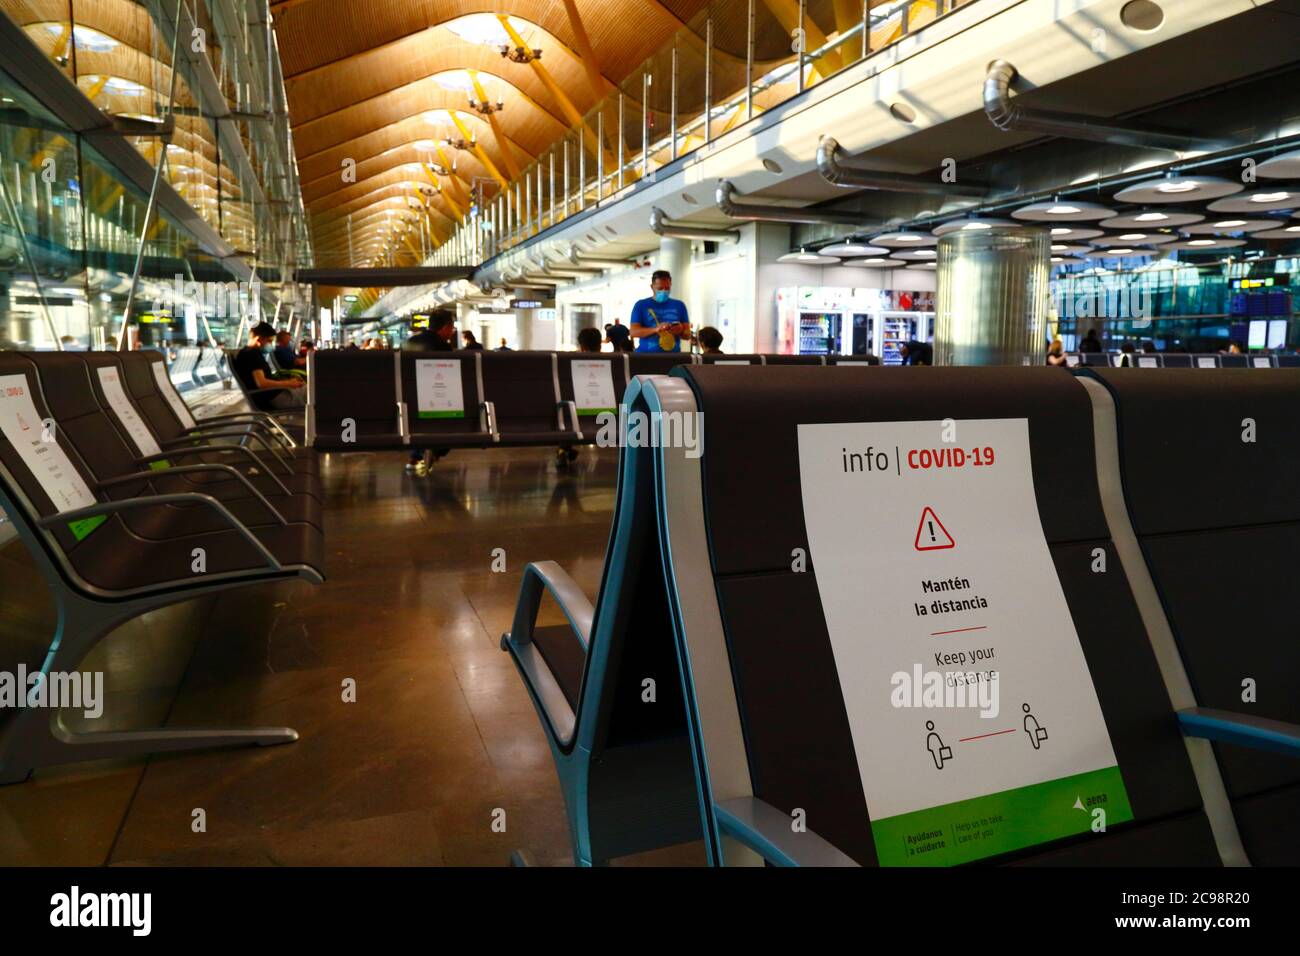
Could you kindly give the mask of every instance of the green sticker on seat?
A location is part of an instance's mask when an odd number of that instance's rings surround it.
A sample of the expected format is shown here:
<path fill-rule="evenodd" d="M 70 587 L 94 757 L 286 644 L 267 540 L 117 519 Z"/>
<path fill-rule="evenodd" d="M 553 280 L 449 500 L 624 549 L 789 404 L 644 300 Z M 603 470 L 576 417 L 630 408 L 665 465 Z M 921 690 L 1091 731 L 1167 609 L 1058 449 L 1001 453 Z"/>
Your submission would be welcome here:
<path fill-rule="evenodd" d="M 577 413 L 579 417 L 592 417 L 604 413 L 616 414 L 616 408 L 577 408 Z"/>
<path fill-rule="evenodd" d="M 466 413 L 462 410 L 437 410 L 433 411 L 419 411 L 417 414 L 419 419 L 441 419 L 464 418 Z"/>
<path fill-rule="evenodd" d="M 150 462 L 149 466 L 151 470 L 165 470 L 171 467 L 170 462 L 167 460 Z"/>
<path fill-rule="evenodd" d="M 97 528 L 107 521 L 108 515 L 99 515 L 76 520 L 68 523 L 68 528 L 78 541 L 82 541 Z"/>

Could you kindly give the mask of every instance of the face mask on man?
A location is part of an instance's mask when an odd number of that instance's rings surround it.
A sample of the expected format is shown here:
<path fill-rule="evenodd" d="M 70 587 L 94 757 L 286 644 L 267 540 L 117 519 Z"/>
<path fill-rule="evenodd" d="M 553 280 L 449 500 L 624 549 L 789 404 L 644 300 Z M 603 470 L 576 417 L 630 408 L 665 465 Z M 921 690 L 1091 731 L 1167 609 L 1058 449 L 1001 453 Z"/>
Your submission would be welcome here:
<path fill-rule="evenodd" d="M 660 289 L 661 290 L 655 290 L 653 294 L 654 300 L 659 303 L 665 302 L 669 297 L 668 291 Z"/>

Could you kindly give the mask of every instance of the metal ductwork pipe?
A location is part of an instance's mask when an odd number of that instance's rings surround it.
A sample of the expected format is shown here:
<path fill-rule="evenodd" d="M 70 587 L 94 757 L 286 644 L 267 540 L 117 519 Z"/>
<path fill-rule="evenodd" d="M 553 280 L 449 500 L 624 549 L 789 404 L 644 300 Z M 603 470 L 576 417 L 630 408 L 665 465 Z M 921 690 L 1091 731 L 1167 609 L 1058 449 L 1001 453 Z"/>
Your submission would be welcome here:
<path fill-rule="evenodd" d="M 567 259 L 547 263 L 544 270 L 559 275 L 571 274 L 576 275 L 591 275 L 603 273 L 603 268 L 597 265 L 583 265 Z"/>
<path fill-rule="evenodd" d="M 1099 118 L 1073 113 L 1032 109 L 1016 105 L 1010 94 L 1012 85 L 1018 74 L 1016 68 L 1007 61 L 999 59 L 990 64 L 983 86 L 983 101 L 986 114 L 994 126 L 1004 131 L 1023 130 L 1071 139 L 1084 140 L 1131 146 L 1159 148 L 1182 152 L 1215 150 L 1223 148 L 1223 143 L 1205 138 L 1113 122 L 1103 122 Z"/>
<path fill-rule="evenodd" d="M 816 154 L 816 161 L 819 172 L 825 180 L 833 185 L 852 188 L 867 188 L 885 191 L 917 193 L 929 193 L 972 198 L 985 198 L 988 191 L 983 186 L 935 181 L 914 175 L 867 170 L 862 168 L 842 165 L 840 161 L 841 148 L 836 140 L 829 136 L 823 136 L 819 142 Z"/>
<path fill-rule="evenodd" d="M 584 254 L 576 246 L 572 247 L 567 261 L 578 267 L 594 267 L 609 268 L 621 266 L 629 266 L 633 264 L 626 258 L 618 258 Z"/>
<path fill-rule="evenodd" d="M 843 224 L 861 227 L 876 225 L 867 221 L 858 213 L 833 212 L 802 208 L 796 208 L 749 202 L 736 202 L 734 185 L 722 178 L 718 183 L 715 194 L 716 205 L 719 211 L 732 218 L 755 221 L 824 224 Z"/>
<path fill-rule="evenodd" d="M 738 230 L 711 229 L 680 224 L 670 221 L 659 207 L 652 207 L 649 224 L 652 231 L 661 236 L 673 238 L 739 242 L 740 234 Z"/>
<path fill-rule="evenodd" d="M 553 287 L 563 284 L 563 280 L 547 275 L 543 275 L 535 273 L 525 273 L 523 279 L 528 282 L 544 286 Z"/>

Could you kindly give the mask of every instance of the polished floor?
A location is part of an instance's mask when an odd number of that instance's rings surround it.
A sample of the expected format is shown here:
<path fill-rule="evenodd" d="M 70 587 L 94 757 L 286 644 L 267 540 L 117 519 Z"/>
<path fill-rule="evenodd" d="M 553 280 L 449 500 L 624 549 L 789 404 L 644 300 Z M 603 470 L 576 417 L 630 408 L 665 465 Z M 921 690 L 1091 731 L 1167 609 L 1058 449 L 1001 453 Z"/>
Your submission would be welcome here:
<path fill-rule="evenodd" d="M 530 560 L 557 559 L 593 597 L 598 586 L 614 495 L 616 453 L 587 447 L 568 471 L 557 471 L 550 449 L 453 451 L 423 480 L 404 471 L 405 455 L 392 453 L 329 455 L 324 460 L 329 580 L 323 585 L 260 586 L 158 612 L 119 630 L 99 646 L 86 666 L 104 670 L 110 694 L 97 730 L 146 725 L 289 725 L 302 735 L 295 744 L 43 769 L 28 782 L 0 788 L 0 864 L 365 865 L 506 865 L 512 850 L 527 849 L 539 864 L 571 865 L 567 827 L 551 758 L 531 703 L 498 638 L 510 625 L 521 568 Z M 53 622 L 20 544 L 0 550 L 0 668 L 39 659 Z M 699 861 L 700 848 L 691 845 L 623 862 L 685 864 Z M 346 680 L 355 680 L 356 702 L 342 699 Z M 493 568 L 502 548 L 506 570 Z"/>

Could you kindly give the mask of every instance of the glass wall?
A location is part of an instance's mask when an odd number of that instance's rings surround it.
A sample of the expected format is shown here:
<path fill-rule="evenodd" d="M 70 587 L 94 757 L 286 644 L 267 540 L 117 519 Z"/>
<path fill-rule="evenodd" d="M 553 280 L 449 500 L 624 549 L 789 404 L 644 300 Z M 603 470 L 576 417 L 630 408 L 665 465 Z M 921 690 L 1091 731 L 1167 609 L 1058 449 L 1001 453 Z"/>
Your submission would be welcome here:
<path fill-rule="evenodd" d="M 135 295 L 136 334 L 142 347 L 218 341 L 233 337 L 240 315 L 249 310 L 251 289 L 199 248 L 192 236 L 159 210 L 144 229 L 148 195 L 126 180 L 85 140 L 72 133 L 26 95 L 5 73 L 0 77 L 0 349 L 99 349 L 119 345 L 133 270 L 143 237 L 140 276 Z"/>
<path fill-rule="evenodd" d="M 1069 347 L 1090 329 L 1097 329 L 1107 350 L 1117 350 L 1127 343 L 1139 348 L 1148 343 L 1159 351 L 1213 352 L 1235 343 L 1243 349 L 1279 350 L 1300 345 L 1300 325 L 1294 317 L 1300 308 L 1300 258 L 1262 257 L 1250 260 L 1190 262 L 1159 261 L 1138 269 L 1122 271 L 1094 269 L 1054 276 L 1051 284 L 1056 330 Z"/>
<path fill-rule="evenodd" d="M 152 167 L 161 164 L 161 181 L 188 203 L 202 220 L 262 277 L 263 296 L 304 312 L 310 301 L 305 289 L 275 286 L 279 277 L 312 263 L 279 61 L 265 0 L 0 0 L 0 9 L 91 103 L 116 121 L 129 142 Z M 92 296 L 71 335 L 94 345 L 97 327 L 114 336 L 104 315 L 125 305 L 113 277 L 125 272 L 128 288 L 138 247 L 146 246 L 137 301 L 154 302 L 164 279 L 174 291 L 189 283 L 232 281 L 232 277 L 201 279 L 198 274 L 212 272 L 210 262 L 195 270 L 198 252 L 164 216 L 143 231 L 147 197 L 121 183 L 101 157 L 86 154 L 86 146 L 53 126 L 49 133 L 16 135 L 6 146 L 7 172 L 16 164 L 24 170 L 13 184 L 16 204 L 42 255 L 46 230 L 73 229 L 63 248 L 85 253 Z M 143 337 L 195 339 L 202 322 L 170 328 L 155 313 L 156 329 L 141 328 Z M 34 195 L 32 177 L 41 178 L 48 158 L 55 158 L 55 178 Z M 66 295 L 53 295 L 54 322 L 63 321 Z M 34 139 L 62 136 L 43 154 Z M 158 136 L 148 126 L 174 122 L 169 135 Z M 27 120 L 9 115 L 5 132 Z M 45 131 L 52 121 L 42 117 L 31 129 Z M 62 277 L 53 287 L 72 288 Z M 63 272 L 52 265 L 52 279 Z"/>

